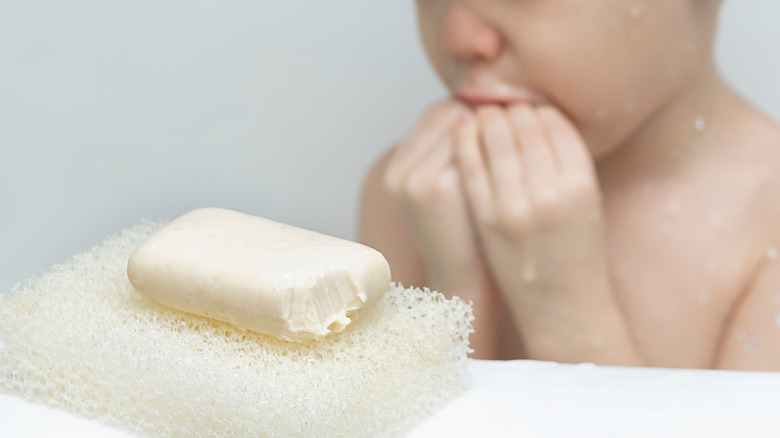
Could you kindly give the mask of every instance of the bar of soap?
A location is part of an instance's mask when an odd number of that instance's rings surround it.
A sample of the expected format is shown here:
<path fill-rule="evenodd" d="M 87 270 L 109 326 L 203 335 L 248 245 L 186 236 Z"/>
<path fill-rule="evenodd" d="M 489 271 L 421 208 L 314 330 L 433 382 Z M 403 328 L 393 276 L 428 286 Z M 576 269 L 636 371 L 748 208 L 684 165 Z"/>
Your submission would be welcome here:
<path fill-rule="evenodd" d="M 127 266 L 128 278 L 136 290 L 167 306 L 227 322 L 241 328 L 297 342 L 321 339 L 329 333 L 342 331 L 361 311 L 377 302 L 390 287 L 390 267 L 380 252 L 358 243 L 325 235 L 234 211 L 215 208 L 205 208 L 192 211 L 174 220 L 159 230 L 133 252 Z"/>

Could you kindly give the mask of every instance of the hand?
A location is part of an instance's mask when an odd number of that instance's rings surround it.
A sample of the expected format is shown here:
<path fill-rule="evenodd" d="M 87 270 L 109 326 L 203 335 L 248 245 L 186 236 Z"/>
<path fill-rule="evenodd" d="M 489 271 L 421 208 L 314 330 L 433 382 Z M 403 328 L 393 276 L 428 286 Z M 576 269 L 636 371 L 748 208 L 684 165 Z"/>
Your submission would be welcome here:
<path fill-rule="evenodd" d="M 426 110 L 416 125 L 397 147 L 385 174 L 385 185 L 398 204 L 425 263 L 429 286 L 447 295 L 456 295 L 474 303 L 475 333 L 471 341 L 477 357 L 489 357 L 495 354 L 498 323 L 497 310 L 500 300 L 492 284 L 489 272 L 482 258 L 474 227 L 471 223 L 454 155 L 454 131 L 460 118 L 469 113 L 468 108 L 457 102 L 449 100 L 434 105 Z"/>
<path fill-rule="evenodd" d="M 561 352 L 560 346 L 577 338 L 577 333 L 595 327 L 592 320 L 599 317 L 605 307 L 616 309 L 609 285 L 599 191 L 592 161 L 584 143 L 571 123 L 556 109 L 550 106 L 533 107 L 520 103 L 504 109 L 495 106 L 478 108 L 474 117 L 462 118 L 456 130 L 456 154 L 473 221 L 480 237 L 481 246 L 501 292 L 510 306 L 531 354 L 534 339 L 545 339 L 547 352 Z"/>
<path fill-rule="evenodd" d="M 454 143 L 453 132 L 458 120 L 469 112 L 465 106 L 453 101 L 443 101 L 427 109 L 411 132 L 404 138 L 397 148 L 385 174 L 385 185 L 398 204 L 426 263 L 429 282 L 454 289 L 475 278 L 480 279 L 487 271 L 481 259 L 474 229 L 471 224 L 461 186 L 460 177 L 454 159 Z"/>

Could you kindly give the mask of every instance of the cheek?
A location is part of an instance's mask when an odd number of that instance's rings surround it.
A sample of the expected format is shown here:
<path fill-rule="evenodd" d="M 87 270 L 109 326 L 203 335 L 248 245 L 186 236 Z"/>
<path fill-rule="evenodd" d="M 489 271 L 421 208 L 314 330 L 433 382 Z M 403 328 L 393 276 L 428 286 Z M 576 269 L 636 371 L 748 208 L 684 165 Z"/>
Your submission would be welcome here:
<path fill-rule="evenodd" d="M 557 46 L 551 45 L 538 53 L 538 60 L 528 70 L 541 90 L 570 117 L 587 143 L 594 157 L 602 156 L 626 140 L 646 116 L 663 102 L 679 81 L 679 75 L 671 68 L 664 68 L 664 73 L 659 73 L 658 62 L 664 62 L 668 65 L 678 65 L 670 62 L 661 55 L 669 49 L 646 46 L 630 27 L 616 25 L 616 29 L 604 32 L 569 36 L 565 41 L 559 40 Z"/>
<path fill-rule="evenodd" d="M 614 43 L 614 34 L 582 25 L 578 26 L 552 26 L 549 30 L 540 28 L 533 39 L 518 35 L 515 41 L 520 78 L 545 96 L 565 113 L 580 130 L 595 155 L 618 134 L 613 126 L 634 111 L 636 106 L 635 88 L 627 78 L 634 74 L 628 67 L 633 60 L 625 60 L 626 54 L 619 45 Z"/>
<path fill-rule="evenodd" d="M 606 85 L 596 81 L 592 82 L 584 81 L 578 90 L 573 90 L 558 103 L 578 128 L 593 157 L 598 158 L 613 150 L 629 138 L 656 104 L 652 97 L 652 93 L 646 93 L 641 90 L 641 86 L 632 86 L 625 76 L 614 76 L 615 83 Z M 609 71 L 603 71 L 604 75 L 608 75 Z"/>
<path fill-rule="evenodd" d="M 560 57 L 568 62 L 540 63 L 533 73 L 535 77 L 534 81 L 542 92 L 561 110 L 568 116 L 578 129 L 591 150 L 592 155 L 597 156 L 602 154 L 614 144 L 622 135 L 621 128 L 636 113 L 637 103 L 633 88 L 629 84 L 616 82 L 625 80 L 625 76 L 617 75 L 616 66 L 601 62 L 579 53 L 573 52 Z"/>
<path fill-rule="evenodd" d="M 648 9 L 642 14 L 630 9 L 605 22 L 600 31 L 579 39 L 578 45 L 572 46 L 568 66 L 561 64 L 555 66 L 560 72 L 550 74 L 550 81 L 556 81 L 555 98 L 580 129 L 594 156 L 600 156 L 629 140 L 640 127 L 660 108 L 686 89 L 706 64 L 708 51 L 685 17 L 682 7 L 669 3 L 676 9 L 666 10 L 662 8 Z"/>
<path fill-rule="evenodd" d="M 442 2 L 439 1 L 433 2 L 418 1 L 417 15 L 419 36 L 428 61 L 434 70 L 441 82 L 447 87 L 451 87 L 456 68 L 452 55 L 447 52 L 442 35 L 444 24 L 444 14 L 440 11 Z"/>

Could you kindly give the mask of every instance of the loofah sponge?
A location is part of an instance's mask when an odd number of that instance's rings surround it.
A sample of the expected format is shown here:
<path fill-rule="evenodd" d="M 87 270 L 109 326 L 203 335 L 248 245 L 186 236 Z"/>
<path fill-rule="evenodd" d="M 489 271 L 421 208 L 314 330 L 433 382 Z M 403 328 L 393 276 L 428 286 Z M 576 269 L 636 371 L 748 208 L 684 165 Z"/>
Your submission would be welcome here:
<path fill-rule="evenodd" d="M 468 336 L 471 331 L 471 307 L 458 299 L 448 300 L 438 293 L 392 285 L 382 300 L 342 332 L 320 341 L 293 343 L 236 328 L 229 324 L 177 311 L 158 304 L 136 292 L 127 280 L 125 269 L 130 252 L 164 224 L 157 222 L 141 222 L 53 270 L 39 279 L 15 290 L 13 296 L 0 295 L 0 391 L 99 420 L 106 424 L 148 436 L 221 437 L 305 436 L 310 437 L 398 436 L 466 389 Z"/>

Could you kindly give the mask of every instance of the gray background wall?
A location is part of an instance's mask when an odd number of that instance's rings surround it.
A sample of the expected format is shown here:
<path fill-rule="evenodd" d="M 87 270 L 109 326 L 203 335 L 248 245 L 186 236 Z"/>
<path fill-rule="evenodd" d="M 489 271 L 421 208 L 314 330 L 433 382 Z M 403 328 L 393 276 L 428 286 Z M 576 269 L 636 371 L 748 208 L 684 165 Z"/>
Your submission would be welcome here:
<path fill-rule="evenodd" d="M 222 206 L 347 238 L 354 238 L 359 184 L 367 168 L 380 152 L 402 135 L 427 103 L 443 95 L 418 45 L 411 1 L 389 0 L 267 1 L 139 0 L 120 2 L 78 0 L 7 0 L 0 2 L 0 291 L 9 291 L 14 284 L 39 273 L 143 218 L 172 218 L 200 206 Z M 780 3 L 774 0 L 726 1 L 717 55 L 725 75 L 747 96 L 780 121 L 780 29 L 776 25 Z"/>

